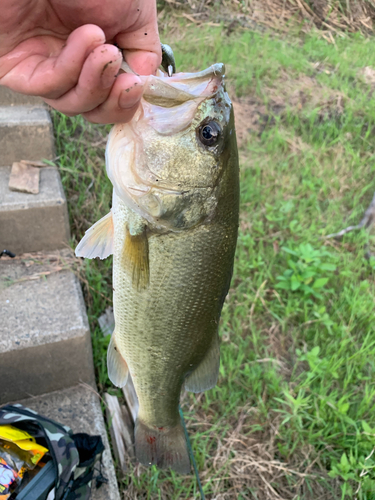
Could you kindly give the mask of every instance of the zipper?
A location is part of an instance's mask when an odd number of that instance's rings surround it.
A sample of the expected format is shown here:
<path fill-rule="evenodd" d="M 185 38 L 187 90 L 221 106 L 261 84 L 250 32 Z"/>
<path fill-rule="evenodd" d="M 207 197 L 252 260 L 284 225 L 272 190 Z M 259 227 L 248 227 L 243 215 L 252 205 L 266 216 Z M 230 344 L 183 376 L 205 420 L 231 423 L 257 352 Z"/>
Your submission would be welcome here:
<path fill-rule="evenodd" d="M 54 425 L 60 429 L 64 434 L 68 433 L 66 429 L 60 424 L 48 418 L 38 414 L 33 413 L 23 408 L 21 408 L 11 405 L 7 405 L 7 406 L 0 408 L 0 410 L 6 410 L 10 408 L 14 412 L 22 414 L 26 416 L 30 416 L 36 420 L 40 419 L 48 422 Z"/>

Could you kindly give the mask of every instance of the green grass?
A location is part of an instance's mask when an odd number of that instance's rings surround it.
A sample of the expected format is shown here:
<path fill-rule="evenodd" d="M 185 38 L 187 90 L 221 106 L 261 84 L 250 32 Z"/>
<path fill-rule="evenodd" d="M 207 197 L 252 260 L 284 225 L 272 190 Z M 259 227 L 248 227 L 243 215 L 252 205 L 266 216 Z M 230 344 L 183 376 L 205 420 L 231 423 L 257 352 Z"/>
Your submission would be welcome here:
<path fill-rule="evenodd" d="M 375 446 L 375 312 L 374 259 L 365 260 L 365 252 L 374 245 L 373 237 L 365 231 L 348 234 L 340 243 L 323 237 L 359 221 L 373 196 L 375 161 L 375 97 L 360 73 L 365 66 L 375 67 L 375 42 L 358 35 L 336 39 L 336 46 L 313 34 L 291 39 L 253 32 L 236 32 L 227 37 L 223 28 L 178 26 L 162 39 L 174 47 L 179 70 L 201 69 L 219 60 L 227 64 L 229 88 L 239 96 L 246 96 L 265 108 L 262 129 L 249 133 L 241 148 L 241 222 L 232 287 L 224 307 L 221 324 L 222 360 L 218 387 L 202 395 L 184 395 L 183 407 L 205 491 L 208 499 L 352 499 L 371 500 L 375 498 L 375 455 L 368 458 Z M 105 175 L 103 138 L 110 128 L 88 125 L 80 118 L 68 118 L 54 114 L 59 166 L 68 197 L 74 244 L 81 238 L 85 230 L 110 210 L 111 186 Z M 85 275 L 84 288 L 92 334 L 98 386 L 101 392 L 111 387 L 106 373 L 105 352 L 107 345 L 98 328 L 97 318 L 111 301 L 111 258 L 104 262 L 88 261 L 84 264 Z M 195 479 L 168 472 L 136 467 L 121 484 L 127 499 L 172 499 L 199 498 Z M 292 100 L 306 76 L 312 85 L 301 107 Z M 275 111 L 275 95 L 283 97 L 282 111 Z"/>

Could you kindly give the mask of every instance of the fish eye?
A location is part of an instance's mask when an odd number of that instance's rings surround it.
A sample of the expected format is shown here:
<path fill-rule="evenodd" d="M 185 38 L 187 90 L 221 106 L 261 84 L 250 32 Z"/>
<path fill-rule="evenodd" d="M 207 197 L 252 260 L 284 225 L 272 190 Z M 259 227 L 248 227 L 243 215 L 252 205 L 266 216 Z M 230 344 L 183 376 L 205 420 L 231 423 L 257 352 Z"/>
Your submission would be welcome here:
<path fill-rule="evenodd" d="M 198 136 L 201 143 L 205 146 L 214 146 L 218 142 L 221 132 L 221 128 L 218 123 L 214 121 L 209 122 L 204 124 L 199 127 L 198 132 Z"/>

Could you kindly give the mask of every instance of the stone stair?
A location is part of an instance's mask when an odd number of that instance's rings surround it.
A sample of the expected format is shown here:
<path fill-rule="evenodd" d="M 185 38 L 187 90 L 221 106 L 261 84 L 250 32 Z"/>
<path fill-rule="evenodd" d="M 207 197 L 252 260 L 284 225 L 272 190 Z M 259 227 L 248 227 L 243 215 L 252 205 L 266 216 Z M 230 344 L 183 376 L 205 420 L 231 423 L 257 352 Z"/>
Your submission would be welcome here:
<path fill-rule="evenodd" d="M 29 106 L 0 106 L 0 166 L 8 165 L 15 161 L 23 159 L 31 160 L 52 159 L 54 155 L 52 127 L 52 123 L 47 109 L 43 107 Z"/>
<path fill-rule="evenodd" d="M 11 166 L 2 166 L 0 170 L 0 241 L 1 251 L 5 248 L 17 254 L 28 252 L 48 251 L 68 245 L 70 236 L 67 204 L 58 170 L 54 167 L 43 167 L 40 172 L 39 193 L 35 195 L 20 192 L 10 191 L 8 187 Z"/>
<path fill-rule="evenodd" d="M 44 279 L 35 279 L 35 265 L 26 266 L 19 258 L 14 261 L 6 259 L 0 262 L 0 281 L 4 283 L 0 292 L 1 314 L 1 329 L 6 335 L 0 335 L 0 363 L 1 385 L 0 403 L 46 393 L 72 386 L 82 382 L 95 384 L 90 333 L 80 285 L 74 273 L 70 271 L 53 272 Z M 37 265 L 38 274 L 43 276 L 41 265 Z"/>
<path fill-rule="evenodd" d="M 0 86 L 0 251 L 6 249 L 16 254 L 16 259 L 0 258 L 0 404 L 18 401 L 48 417 L 70 426 L 76 432 L 85 432 L 102 435 L 106 450 L 103 462 L 105 475 L 110 481 L 99 489 L 92 488 L 92 500 L 119 500 L 119 494 L 99 399 L 96 391 L 89 326 L 81 288 L 78 279 L 68 266 L 59 265 L 69 259 L 69 229 L 67 205 L 58 170 L 54 167 L 41 167 L 38 195 L 10 191 L 8 185 L 11 165 L 14 161 L 54 159 L 54 145 L 51 120 L 46 108 L 41 100 L 18 95 Z M 42 252 L 38 254 L 28 255 L 32 252 Z"/>

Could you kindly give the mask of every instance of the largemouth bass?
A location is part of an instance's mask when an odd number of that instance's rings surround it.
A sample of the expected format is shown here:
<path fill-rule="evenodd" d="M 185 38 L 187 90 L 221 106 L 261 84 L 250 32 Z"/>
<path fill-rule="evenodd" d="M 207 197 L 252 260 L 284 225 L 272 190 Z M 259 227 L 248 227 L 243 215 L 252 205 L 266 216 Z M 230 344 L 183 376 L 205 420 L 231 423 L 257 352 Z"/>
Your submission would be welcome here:
<path fill-rule="evenodd" d="M 76 256 L 104 258 L 113 253 L 113 295 L 115 327 L 108 350 L 108 374 L 114 385 L 124 387 L 130 372 L 139 400 L 139 413 L 135 428 L 135 445 L 137 460 L 146 465 L 157 464 L 160 468 L 170 467 L 182 473 L 190 472 L 190 462 L 179 414 L 179 401 L 182 388 L 197 393 L 216 386 L 220 363 L 218 325 L 223 303 L 230 286 L 237 235 L 239 211 L 239 178 L 238 157 L 232 105 L 224 87 L 224 65 L 217 64 L 199 73 L 179 73 L 169 78 L 165 75 L 144 77 L 144 92 L 140 107 L 130 123 L 115 125 L 110 133 L 106 151 L 106 169 L 114 188 L 112 211 L 89 229 L 76 249 Z"/>

